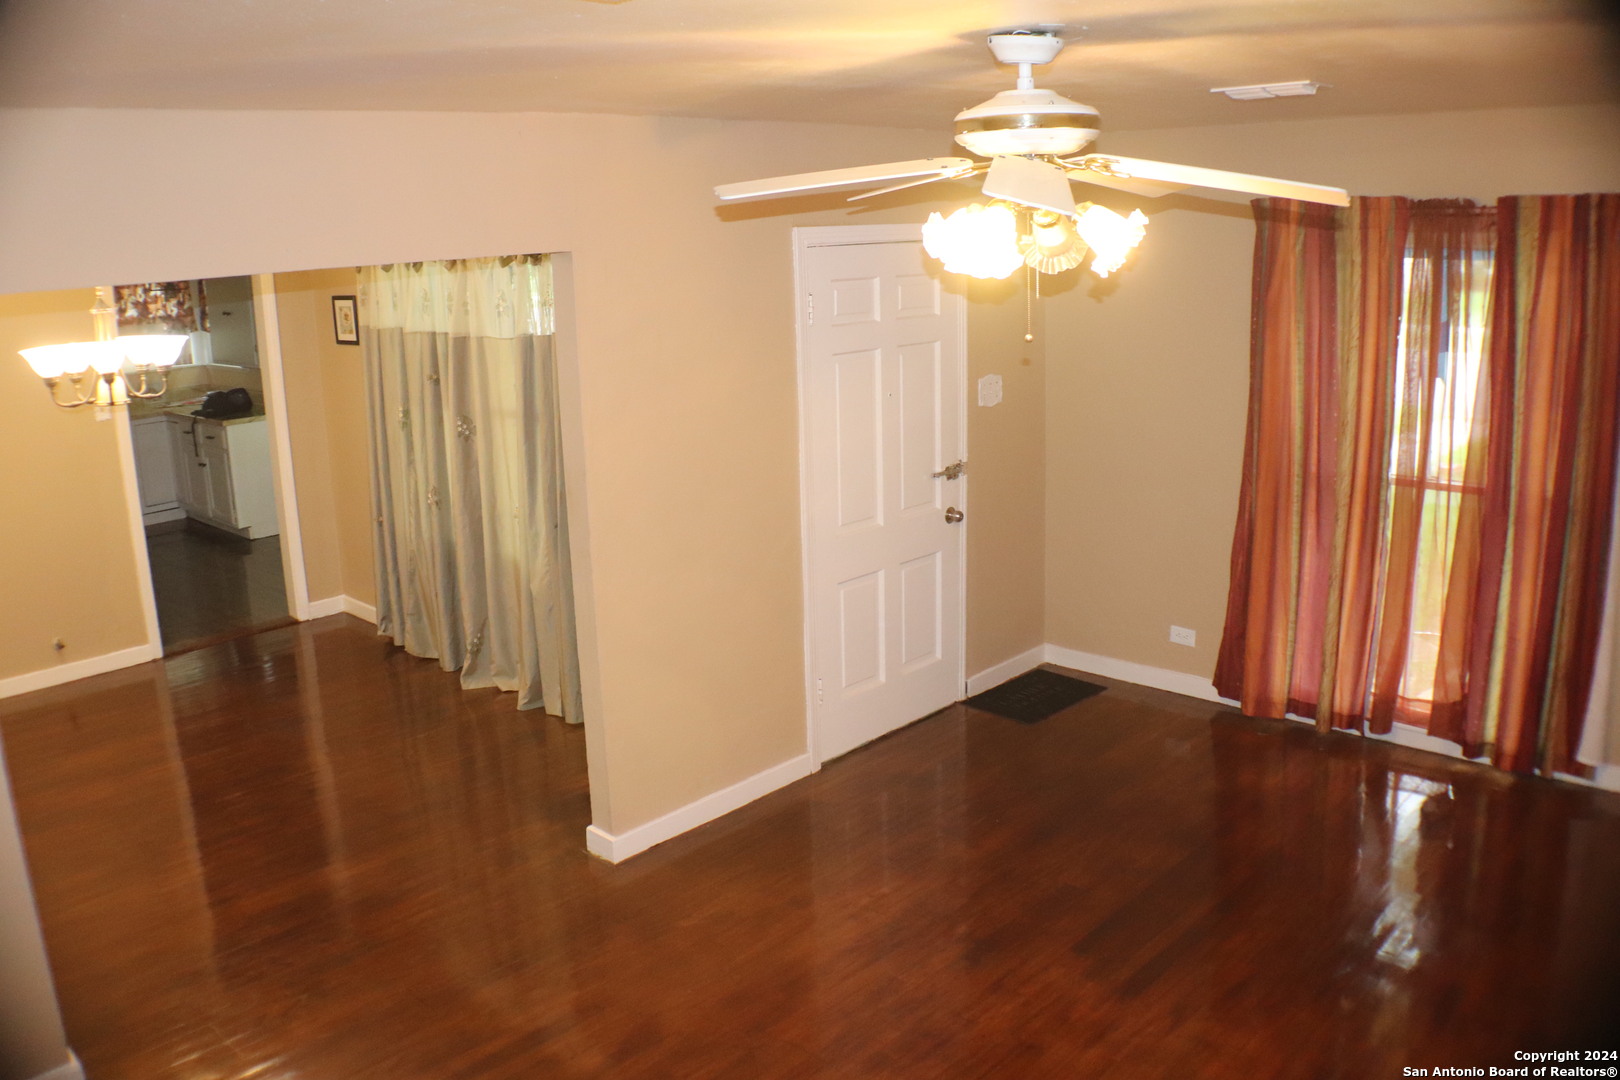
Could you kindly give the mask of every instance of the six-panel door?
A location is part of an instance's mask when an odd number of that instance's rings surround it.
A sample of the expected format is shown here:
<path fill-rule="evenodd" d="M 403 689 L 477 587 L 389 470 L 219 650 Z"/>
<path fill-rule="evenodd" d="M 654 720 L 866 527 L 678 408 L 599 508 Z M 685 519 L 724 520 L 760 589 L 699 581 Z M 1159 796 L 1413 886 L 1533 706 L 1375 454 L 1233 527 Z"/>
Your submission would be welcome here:
<path fill-rule="evenodd" d="M 964 357 L 962 299 L 929 270 L 918 242 L 811 247 L 804 256 L 804 279 L 810 311 L 806 333 L 806 433 L 813 713 L 818 757 L 825 761 L 961 698 L 963 525 L 946 522 L 948 507 L 964 508 L 965 482 L 933 476 L 960 457 L 963 447 Z"/>

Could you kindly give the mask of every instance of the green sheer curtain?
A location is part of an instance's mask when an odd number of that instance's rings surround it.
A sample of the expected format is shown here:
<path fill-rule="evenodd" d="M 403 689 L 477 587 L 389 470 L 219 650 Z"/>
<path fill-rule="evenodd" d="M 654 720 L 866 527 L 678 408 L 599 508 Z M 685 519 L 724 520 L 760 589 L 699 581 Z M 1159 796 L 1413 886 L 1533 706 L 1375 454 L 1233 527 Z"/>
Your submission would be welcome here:
<path fill-rule="evenodd" d="M 1620 406 L 1620 195 L 1507 197 L 1491 208 L 1453 200 L 1357 199 L 1344 211 L 1280 200 L 1257 200 L 1250 413 L 1226 622 L 1214 683 L 1254 715 L 1314 717 L 1319 727 L 1388 732 L 1395 722 L 1412 723 L 1508 770 L 1582 772 L 1575 758 L 1592 682 L 1608 564 Z"/>
<path fill-rule="evenodd" d="M 445 670 L 460 670 L 462 685 L 516 691 L 518 708 L 539 708 L 577 723 L 581 715 L 552 330 L 554 319 L 550 269 L 543 256 L 377 266 L 361 270 L 358 303 L 371 432 L 379 630 L 414 655 L 437 659 Z"/>

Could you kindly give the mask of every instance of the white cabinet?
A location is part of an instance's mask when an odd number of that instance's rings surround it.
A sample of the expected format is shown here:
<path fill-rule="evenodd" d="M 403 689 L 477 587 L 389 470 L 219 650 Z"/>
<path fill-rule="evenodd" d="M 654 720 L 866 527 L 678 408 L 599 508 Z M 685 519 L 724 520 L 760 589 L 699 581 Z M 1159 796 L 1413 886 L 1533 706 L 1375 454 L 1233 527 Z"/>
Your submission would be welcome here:
<path fill-rule="evenodd" d="M 176 481 L 177 497 L 188 516 L 208 518 L 207 480 L 205 466 L 201 463 L 198 449 L 194 446 L 193 419 L 189 417 L 173 416 L 168 418 Z"/>
<path fill-rule="evenodd" d="M 279 534 L 271 472 L 267 425 L 262 417 L 229 422 L 176 416 L 170 429 L 176 463 L 179 499 L 187 515 L 252 539 Z"/>
<path fill-rule="evenodd" d="M 144 523 L 148 525 L 183 518 L 185 514 L 181 504 L 180 480 L 172 447 L 173 443 L 168 417 L 157 416 L 130 420 L 138 486 Z"/>

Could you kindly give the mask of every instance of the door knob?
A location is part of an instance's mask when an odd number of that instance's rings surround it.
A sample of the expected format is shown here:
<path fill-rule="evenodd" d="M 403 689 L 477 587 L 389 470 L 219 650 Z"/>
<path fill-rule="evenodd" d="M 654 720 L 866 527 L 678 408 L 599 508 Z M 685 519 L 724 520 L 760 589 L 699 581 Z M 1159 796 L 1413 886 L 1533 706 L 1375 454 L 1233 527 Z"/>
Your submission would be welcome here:
<path fill-rule="evenodd" d="M 954 524 L 961 522 L 964 517 L 964 513 L 953 506 L 946 509 L 944 517 L 947 523 Z"/>

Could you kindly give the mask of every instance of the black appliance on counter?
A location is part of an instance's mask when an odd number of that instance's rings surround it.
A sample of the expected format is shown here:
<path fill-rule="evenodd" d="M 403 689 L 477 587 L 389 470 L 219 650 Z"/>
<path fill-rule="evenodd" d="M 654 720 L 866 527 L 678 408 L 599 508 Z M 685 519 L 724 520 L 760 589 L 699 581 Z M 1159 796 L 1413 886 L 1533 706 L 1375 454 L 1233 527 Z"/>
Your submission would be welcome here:
<path fill-rule="evenodd" d="M 206 394 L 200 407 L 192 412 L 192 415 L 200 418 L 221 420 L 235 418 L 252 414 L 254 404 L 251 395 L 247 389 L 238 387 L 233 389 L 211 391 Z"/>

